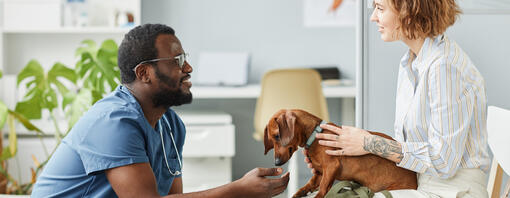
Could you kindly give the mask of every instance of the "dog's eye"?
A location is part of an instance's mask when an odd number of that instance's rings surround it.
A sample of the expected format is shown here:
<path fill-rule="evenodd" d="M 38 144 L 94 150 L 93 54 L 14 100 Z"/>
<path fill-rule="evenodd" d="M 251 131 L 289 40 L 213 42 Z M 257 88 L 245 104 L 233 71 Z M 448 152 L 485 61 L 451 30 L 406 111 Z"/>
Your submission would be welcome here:
<path fill-rule="evenodd" d="M 280 135 L 278 134 L 274 136 L 275 140 L 280 140 Z"/>

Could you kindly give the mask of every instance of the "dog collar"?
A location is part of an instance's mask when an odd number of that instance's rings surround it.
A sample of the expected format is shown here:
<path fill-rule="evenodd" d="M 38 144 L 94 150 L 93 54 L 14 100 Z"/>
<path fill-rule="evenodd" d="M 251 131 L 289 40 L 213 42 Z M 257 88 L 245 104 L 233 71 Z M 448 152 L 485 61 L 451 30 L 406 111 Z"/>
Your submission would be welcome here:
<path fill-rule="evenodd" d="M 328 123 L 323 120 L 320 124 L 316 126 L 314 130 L 308 139 L 306 143 L 306 147 L 304 148 L 309 148 L 312 144 L 316 138 L 317 137 L 315 137 L 317 133 L 321 133 L 323 129 L 319 126 L 322 124 L 326 124 Z"/>

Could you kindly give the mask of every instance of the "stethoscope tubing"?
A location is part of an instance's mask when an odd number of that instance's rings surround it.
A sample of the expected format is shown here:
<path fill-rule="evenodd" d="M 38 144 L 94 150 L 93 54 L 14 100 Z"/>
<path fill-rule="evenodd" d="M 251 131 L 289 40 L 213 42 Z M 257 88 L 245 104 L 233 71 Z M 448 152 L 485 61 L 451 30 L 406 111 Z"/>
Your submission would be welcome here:
<path fill-rule="evenodd" d="M 165 162 L 169 172 L 172 176 L 182 175 L 182 162 L 180 158 L 179 152 L 176 146 L 176 145 L 172 132 L 171 126 L 168 121 L 165 115 L 163 113 L 163 118 L 168 126 L 169 130 L 170 130 L 170 134 L 173 145 L 177 155 L 177 157 L 181 171 L 177 170 L 174 172 L 172 172 L 169 166 L 167 158 L 163 136 L 163 126 L 160 119 L 159 123 L 160 127 L 159 126 L 160 137 L 161 139 L 164 156 Z"/>

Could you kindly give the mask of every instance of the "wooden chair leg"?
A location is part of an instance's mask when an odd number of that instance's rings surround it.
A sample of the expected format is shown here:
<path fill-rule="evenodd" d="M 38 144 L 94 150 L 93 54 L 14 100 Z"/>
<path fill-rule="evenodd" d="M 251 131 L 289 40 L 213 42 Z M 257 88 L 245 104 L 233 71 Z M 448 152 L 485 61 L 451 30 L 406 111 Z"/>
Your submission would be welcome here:
<path fill-rule="evenodd" d="M 496 174 L 493 188 L 491 198 L 500 198 L 500 194 L 501 188 L 502 183 L 503 171 L 500 165 L 498 163 Z"/>
<path fill-rule="evenodd" d="M 510 194 L 510 182 L 508 181 L 507 180 L 506 185 L 504 192 L 504 198 L 509 198 Z"/>

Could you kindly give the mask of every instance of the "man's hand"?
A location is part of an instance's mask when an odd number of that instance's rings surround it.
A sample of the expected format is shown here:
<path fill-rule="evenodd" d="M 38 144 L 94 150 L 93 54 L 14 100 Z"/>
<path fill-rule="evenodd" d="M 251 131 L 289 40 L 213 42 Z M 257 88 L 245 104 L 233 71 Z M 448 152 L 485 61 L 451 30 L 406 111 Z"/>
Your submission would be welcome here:
<path fill-rule="evenodd" d="M 279 168 L 256 168 L 245 174 L 242 178 L 236 181 L 237 192 L 244 197 L 272 197 L 281 193 L 286 189 L 289 179 L 289 172 L 279 178 L 266 178 L 266 176 L 277 176 L 282 174 L 283 169 Z"/>

